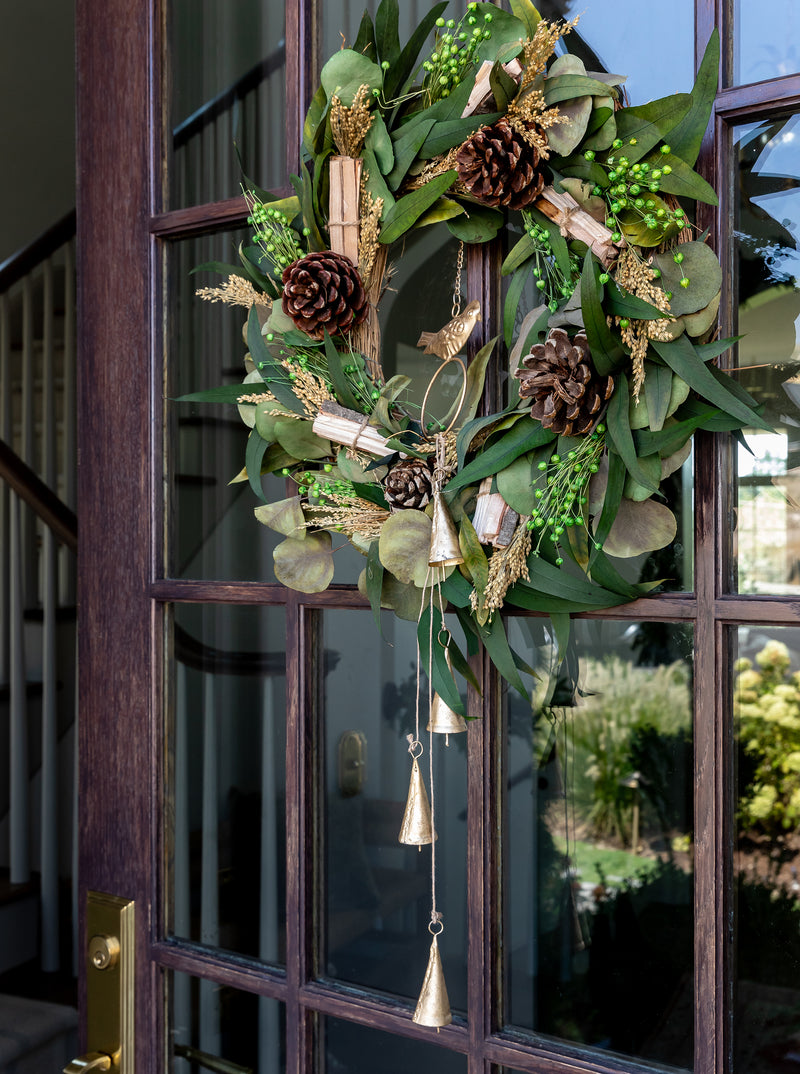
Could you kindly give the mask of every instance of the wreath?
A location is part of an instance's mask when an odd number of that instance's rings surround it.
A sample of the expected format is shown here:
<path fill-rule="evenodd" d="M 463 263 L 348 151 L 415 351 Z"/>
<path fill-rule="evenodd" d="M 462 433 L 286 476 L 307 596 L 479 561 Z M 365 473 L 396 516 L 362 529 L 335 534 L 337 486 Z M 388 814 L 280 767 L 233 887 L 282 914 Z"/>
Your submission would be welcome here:
<path fill-rule="evenodd" d="M 693 223 L 693 203 L 718 204 L 713 188 L 693 169 L 712 109 L 720 55 L 716 30 L 708 45 L 693 89 L 641 105 L 627 105 L 621 76 L 588 70 L 567 48 L 574 23 L 545 21 L 528 0 L 511 0 L 512 14 L 484 2 L 470 2 L 461 21 L 443 19 L 444 3 L 434 5 L 404 45 L 398 37 L 398 0 L 382 0 L 374 21 L 365 13 L 354 44 L 329 58 L 305 119 L 301 174 L 292 178 L 295 196 L 279 199 L 248 182 L 245 191 L 253 237 L 222 287 L 201 289 L 202 297 L 249 307 L 245 382 L 183 398 L 235 403 L 249 432 L 242 475 L 260 501 L 254 517 L 284 537 L 273 553 L 277 580 L 304 593 L 322 592 L 333 579 L 332 533 L 345 536 L 367 559 L 359 584 L 379 621 L 381 607 L 418 623 L 421 656 L 434 690 L 456 715 L 464 711 L 451 669 L 474 681 L 465 657 L 445 628 L 444 609 L 455 611 L 471 647 L 480 639 L 503 678 L 525 693 L 499 612 L 504 607 L 551 614 L 561 635 L 570 613 L 617 606 L 653 591 L 660 583 L 628 581 L 622 560 L 671 545 L 677 520 L 664 501 L 662 483 L 686 461 L 695 430 L 730 431 L 766 426 L 753 398 L 714 363 L 735 340 L 718 338 L 716 325 L 722 274 L 716 255 Z M 443 369 L 460 374 L 449 414 L 436 418 L 411 399 L 408 376 L 383 377 L 378 311 L 391 264 L 411 230 L 440 223 L 461 243 L 452 321 L 418 340 L 431 359 L 432 382 Z M 465 346 L 481 314 L 477 301 L 461 307 L 460 276 L 464 244 L 506 239 L 503 335 L 510 355 L 507 402 L 501 412 L 477 415 L 495 339 L 465 362 Z M 295 484 L 294 495 L 267 503 L 260 478 L 264 473 L 279 474 Z M 532 309 L 522 306 L 525 288 L 538 296 Z"/>

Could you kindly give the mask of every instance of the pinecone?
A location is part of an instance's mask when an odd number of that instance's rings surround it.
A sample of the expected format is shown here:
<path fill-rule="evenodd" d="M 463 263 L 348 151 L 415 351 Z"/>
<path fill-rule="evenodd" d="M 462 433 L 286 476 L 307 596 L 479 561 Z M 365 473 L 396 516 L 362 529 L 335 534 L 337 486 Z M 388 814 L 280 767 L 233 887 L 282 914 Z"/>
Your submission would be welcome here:
<path fill-rule="evenodd" d="M 363 283 L 356 267 L 347 256 L 333 251 L 311 252 L 286 267 L 282 273 L 283 286 L 282 309 L 304 333 L 317 340 L 323 339 L 325 329 L 331 334 L 345 333 L 365 319 L 368 313 L 368 302 Z"/>
<path fill-rule="evenodd" d="M 421 508 L 426 506 L 431 498 L 432 488 L 432 475 L 426 463 L 419 459 L 408 458 L 399 462 L 390 470 L 385 479 L 384 488 L 385 498 L 393 508 Z"/>
<path fill-rule="evenodd" d="M 584 332 L 579 332 L 572 340 L 563 328 L 553 328 L 544 343 L 535 343 L 530 353 L 522 361 L 523 368 L 516 369 L 515 375 L 520 381 L 520 396 L 533 398 L 531 416 L 540 420 L 543 426 L 559 434 L 576 435 L 588 433 L 598 420 L 604 402 L 610 398 L 614 388 L 613 377 L 597 377 L 592 364 L 588 342 Z"/>
<path fill-rule="evenodd" d="M 540 169 L 540 156 L 536 147 L 530 144 L 503 118 L 492 125 L 481 128 L 461 146 L 456 157 L 460 180 L 476 200 L 490 206 L 503 206 L 512 209 L 521 209 L 527 206 L 538 196 L 544 185 L 544 177 Z"/>

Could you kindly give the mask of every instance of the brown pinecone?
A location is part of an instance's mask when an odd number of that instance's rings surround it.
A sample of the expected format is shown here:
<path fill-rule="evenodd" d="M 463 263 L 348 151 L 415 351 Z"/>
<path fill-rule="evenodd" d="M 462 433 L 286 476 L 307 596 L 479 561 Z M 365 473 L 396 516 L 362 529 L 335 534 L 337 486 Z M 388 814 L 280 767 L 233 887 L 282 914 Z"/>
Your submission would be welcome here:
<path fill-rule="evenodd" d="M 538 196 L 544 185 L 544 177 L 540 169 L 540 156 L 536 147 L 531 145 L 502 118 L 492 125 L 481 128 L 461 146 L 456 157 L 460 180 L 475 199 L 484 204 L 519 209 L 526 207 Z"/>
<path fill-rule="evenodd" d="M 390 470 L 385 479 L 384 486 L 385 498 L 393 508 L 421 508 L 426 506 L 431 498 L 432 488 L 432 475 L 425 461 L 409 458 L 400 461 Z"/>
<path fill-rule="evenodd" d="M 613 394 L 614 384 L 612 376 L 599 377 L 594 370 L 586 334 L 581 331 L 571 339 L 563 328 L 553 328 L 544 343 L 536 343 L 515 373 L 520 382 L 520 396 L 533 398 L 531 416 L 540 420 L 543 426 L 559 434 L 576 435 L 588 433 L 598 420 L 604 403 Z"/>
<path fill-rule="evenodd" d="M 296 326 L 312 338 L 322 340 L 326 329 L 330 334 L 345 333 L 365 319 L 368 313 L 368 302 L 363 283 L 356 267 L 347 256 L 333 251 L 311 252 L 286 267 L 282 275 L 284 287 L 282 302 L 283 311 L 292 319 Z"/>

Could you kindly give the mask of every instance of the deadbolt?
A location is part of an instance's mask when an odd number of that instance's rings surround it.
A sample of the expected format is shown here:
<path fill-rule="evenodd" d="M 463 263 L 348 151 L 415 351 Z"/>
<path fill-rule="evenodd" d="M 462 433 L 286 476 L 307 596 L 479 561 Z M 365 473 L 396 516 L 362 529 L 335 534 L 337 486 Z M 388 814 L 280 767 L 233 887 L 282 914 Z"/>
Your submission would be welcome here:
<path fill-rule="evenodd" d="M 119 957 L 120 949 L 120 944 L 117 937 L 98 934 L 90 937 L 88 955 L 90 964 L 97 970 L 103 970 L 111 968 L 115 965 Z"/>

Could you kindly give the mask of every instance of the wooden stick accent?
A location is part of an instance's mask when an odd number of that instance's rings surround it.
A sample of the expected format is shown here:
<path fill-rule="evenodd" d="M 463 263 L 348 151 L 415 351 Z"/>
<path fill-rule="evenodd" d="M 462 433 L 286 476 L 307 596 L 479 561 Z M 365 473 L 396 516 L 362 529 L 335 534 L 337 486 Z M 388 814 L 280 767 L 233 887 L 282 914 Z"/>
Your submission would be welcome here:
<path fill-rule="evenodd" d="M 358 263 L 359 241 L 360 182 L 363 163 L 361 159 L 343 156 L 332 156 L 330 160 L 329 218 L 328 223 L 331 247 L 334 252 L 345 254 L 357 267 Z"/>
<path fill-rule="evenodd" d="M 492 477 L 486 477 L 480 485 L 473 525 L 480 543 L 490 543 L 497 548 L 506 547 L 510 542 L 515 531 L 519 516 L 504 500 L 500 493 L 491 493 Z"/>
<path fill-rule="evenodd" d="M 557 193 L 552 186 L 546 186 L 534 206 L 552 221 L 559 225 L 562 235 L 568 235 L 587 244 L 606 268 L 618 256 L 618 247 L 625 245 L 624 239 L 617 245 L 611 239 L 612 232 L 579 206 L 573 197 L 567 193 Z"/>
<path fill-rule="evenodd" d="M 313 430 L 318 436 L 329 439 L 335 443 L 382 458 L 392 451 L 387 446 L 387 439 L 377 432 L 375 428 L 367 424 L 368 416 L 346 408 L 332 401 L 327 401 L 322 404 L 313 424 Z"/>
<path fill-rule="evenodd" d="M 488 108 L 485 107 L 492 97 L 490 78 L 493 65 L 493 61 L 487 60 L 482 63 L 476 75 L 474 85 L 469 97 L 467 104 L 462 113 L 462 118 L 466 118 L 476 113 L 480 110 L 487 111 L 495 111 L 494 105 Z M 502 66 L 508 75 L 517 81 L 522 72 L 521 66 L 515 58 Z"/>

